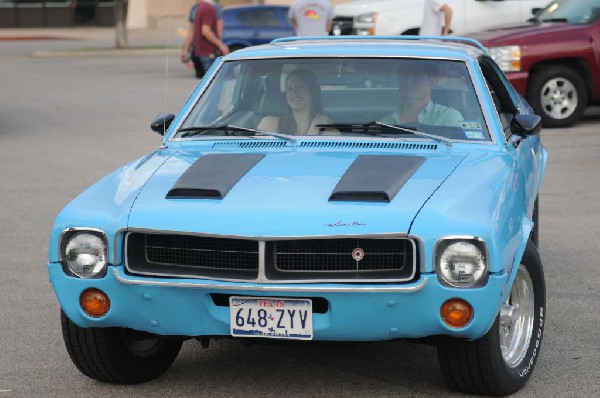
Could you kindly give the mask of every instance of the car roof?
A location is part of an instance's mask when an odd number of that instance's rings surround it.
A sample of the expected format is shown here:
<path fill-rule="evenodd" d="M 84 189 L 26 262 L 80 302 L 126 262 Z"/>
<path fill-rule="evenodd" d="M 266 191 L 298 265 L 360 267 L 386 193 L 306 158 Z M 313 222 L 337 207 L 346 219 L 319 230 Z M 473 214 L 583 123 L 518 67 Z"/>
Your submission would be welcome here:
<path fill-rule="evenodd" d="M 381 57 L 392 56 L 426 58 L 437 58 L 454 59 L 467 61 L 475 59 L 486 53 L 484 47 L 478 42 L 472 39 L 411 36 L 378 37 L 374 36 L 367 37 L 361 36 L 332 36 L 328 37 L 310 37 L 306 38 L 294 37 L 277 39 L 267 44 L 245 48 L 228 55 L 226 59 L 288 57 L 318 57 L 335 56 Z"/>

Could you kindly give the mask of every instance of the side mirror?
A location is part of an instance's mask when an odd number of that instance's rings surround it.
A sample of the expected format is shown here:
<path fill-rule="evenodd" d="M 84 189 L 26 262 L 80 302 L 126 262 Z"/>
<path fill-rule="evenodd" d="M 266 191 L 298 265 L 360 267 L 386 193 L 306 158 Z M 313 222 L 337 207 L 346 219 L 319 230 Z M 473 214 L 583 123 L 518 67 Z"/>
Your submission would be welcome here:
<path fill-rule="evenodd" d="M 536 16 L 543 8 L 537 7 L 536 8 L 532 8 L 531 11 L 532 15 Z"/>
<path fill-rule="evenodd" d="M 159 114 L 154 120 L 151 124 L 151 129 L 159 134 L 164 136 L 165 133 L 174 119 L 175 119 L 175 115 L 171 114 Z"/>
<path fill-rule="evenodd" d="M 510 126 L 511 133 L 523 136 L 536 135 L 541 131 L 541 117 L 537 115 L 533 114 L 518 114 L 513 117 Z"/>

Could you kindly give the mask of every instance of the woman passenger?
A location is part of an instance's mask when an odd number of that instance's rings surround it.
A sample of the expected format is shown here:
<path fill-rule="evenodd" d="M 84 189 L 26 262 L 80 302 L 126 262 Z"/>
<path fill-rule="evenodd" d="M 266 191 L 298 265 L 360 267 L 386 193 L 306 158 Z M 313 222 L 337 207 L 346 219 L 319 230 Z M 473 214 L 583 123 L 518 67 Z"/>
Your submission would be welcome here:
<path fill-rule="evenodd" d="M 316 76 L 312 72 L 304 70 L 296 70 L 289 73 L 286 79 L 285 87 L 286 101 L 287 105 L 283 117 L 271 116 L 266 116 L 260 122 L 256 129 L 294 135 L 318 135 L 324 132 L 314 126 L 318 124 L 327 124 L 332 122 L 324 113 L 321 97 L 320 87 L 316 81 Z M 335 134 L 339 134 L 336 129 Z"/>

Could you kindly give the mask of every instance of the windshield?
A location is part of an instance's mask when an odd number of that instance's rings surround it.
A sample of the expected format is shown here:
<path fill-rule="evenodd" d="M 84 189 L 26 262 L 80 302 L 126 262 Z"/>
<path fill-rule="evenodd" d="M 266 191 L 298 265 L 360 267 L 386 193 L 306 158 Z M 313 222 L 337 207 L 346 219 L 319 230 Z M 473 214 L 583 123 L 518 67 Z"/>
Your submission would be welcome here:
<path fill-rule="evenodd" d="M 376 136 L 406 138 L 425 140 L 445 140 L 485 142 L 490 139 L 466 64 L 461 61 L 394 58 L 297 58 L 229 61 L 224 63 L 176 134 L 175 139 L 199 139 L 218 136 L 226 138 L 255 137 L 275 139 L 294 139 L 298 136 Z"/>
<path fill-rule="evenodd" d="M 538 14 L 536 15 L 535 20 L 542 22 L 548 22 L 557 21 L 568 22 L 574 24 L 587 24 L 597 19 L 600 14 L 600 0 L 557 0 L 552 2 Z"/>

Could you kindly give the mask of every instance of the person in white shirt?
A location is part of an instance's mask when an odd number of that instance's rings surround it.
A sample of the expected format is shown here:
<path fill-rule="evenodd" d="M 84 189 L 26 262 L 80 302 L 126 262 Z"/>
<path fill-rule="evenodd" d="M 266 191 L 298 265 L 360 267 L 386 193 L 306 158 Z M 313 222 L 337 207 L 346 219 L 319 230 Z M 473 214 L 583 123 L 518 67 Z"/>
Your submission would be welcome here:
<path fill-rule="evenodd" d="M 444 3 L 444 0 L 425 0 L 423 20 L 420 29 L 420 35 L 427 36 L 439 36 L 440 34 L 444 36 L 449 35 L 452 16 L 452 10 L 448 5 Z"/>

